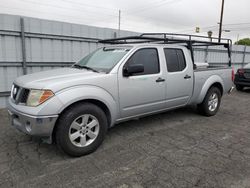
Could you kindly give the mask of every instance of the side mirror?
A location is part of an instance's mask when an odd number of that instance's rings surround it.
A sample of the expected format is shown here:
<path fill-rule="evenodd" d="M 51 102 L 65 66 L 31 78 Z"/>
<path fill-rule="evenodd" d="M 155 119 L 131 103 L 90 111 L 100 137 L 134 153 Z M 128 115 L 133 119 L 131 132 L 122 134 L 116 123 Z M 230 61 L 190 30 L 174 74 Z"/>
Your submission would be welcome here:
<path fill-rule="evenodd" d="M 124 67 L 123 72 L 123 76 L 128 77 L 132 75 L 137 73 L 141 73 L 144 72 L 144 66 L 141 64 L 136 64 L 134 65 L 130 65 L 126 67 Z"/>

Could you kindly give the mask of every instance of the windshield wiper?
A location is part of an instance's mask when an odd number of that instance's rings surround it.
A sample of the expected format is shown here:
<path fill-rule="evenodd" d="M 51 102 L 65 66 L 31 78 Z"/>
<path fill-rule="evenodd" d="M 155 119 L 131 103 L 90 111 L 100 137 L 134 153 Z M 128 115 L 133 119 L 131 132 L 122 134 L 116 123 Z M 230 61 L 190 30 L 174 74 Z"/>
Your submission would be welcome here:
<path fill-rule="evenodd" d="M 82 69 L 83 68 L 84 69 L 91 70 L 91 71 L 99 73 L 99 71 L 95 70 L 95 69 L 84 65 L 74 64 L 73 67 Z"/>
<path fill-rule="evenodd" d="M 82 66 L 78 64 L 74 64 L 73 66 L 72 64 L 72 67 L 77 68 L 82 68 Z"/>

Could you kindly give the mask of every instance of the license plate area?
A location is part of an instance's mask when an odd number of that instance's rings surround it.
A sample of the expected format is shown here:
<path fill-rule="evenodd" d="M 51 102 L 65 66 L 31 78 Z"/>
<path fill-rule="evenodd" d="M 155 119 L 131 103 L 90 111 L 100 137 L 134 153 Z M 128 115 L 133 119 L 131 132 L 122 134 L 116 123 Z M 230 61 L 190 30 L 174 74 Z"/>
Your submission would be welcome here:
<path fill-rule="evenodd" d="M 244 74 L 245 78 L 249 78 L 250 80 L 250 73 L 246 73 Z"/>

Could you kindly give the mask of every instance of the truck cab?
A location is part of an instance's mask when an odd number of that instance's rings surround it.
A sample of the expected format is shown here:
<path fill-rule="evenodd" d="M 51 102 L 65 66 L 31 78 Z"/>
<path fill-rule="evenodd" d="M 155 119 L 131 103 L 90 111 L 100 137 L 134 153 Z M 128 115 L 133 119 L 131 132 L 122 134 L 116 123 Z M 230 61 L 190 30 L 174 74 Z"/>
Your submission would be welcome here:
<path fill-rule="evenodd" d="M 193 81 L 194 77 L 193 73 L 193 65 L 188 51 L 185 47 L 150 44 L 144 45 L 139 44 L 135 46 L 131 52 L 131 55 L 122 63 L 112 71 L 117 72 L 118 80 L 121 118 L 124 118 L 150 112 L 154 112 L 162 109 L 173 108 L 186 105 L 192 96 L 193 88 Z M 141 73 L 140 70 L 140 65 L 141 67 Z"/>

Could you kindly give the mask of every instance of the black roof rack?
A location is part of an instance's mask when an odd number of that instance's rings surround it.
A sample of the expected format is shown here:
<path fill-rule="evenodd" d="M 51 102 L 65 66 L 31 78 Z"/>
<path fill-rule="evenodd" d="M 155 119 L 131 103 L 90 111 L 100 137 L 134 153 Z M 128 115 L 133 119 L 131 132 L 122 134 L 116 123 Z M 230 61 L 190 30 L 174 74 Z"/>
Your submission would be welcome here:
<path fill-rule="evenodd" d="M 147 43 L 168 44 L 177 44 L 185 46 L 189 49 L 191 53 L 191 57 L 194 63 L 194 58 L 193 47 L 210 46 L 224 46 L 228 51 L 229 62 L 229 66 L 231 66 L 231 51 L 232 41 L 231 39 L 221 38 L 220 42 L 216 42 L 220 39 L 219 38 L 203 36 L 195 35 L 182 34 L 168 33 L 144 33 L 138 36 L 134 36 L 115 38 L 102 40 L 98 41 L 101 43 L 110 44 L 128 44 L 143 43 Z"/>

